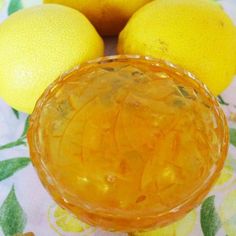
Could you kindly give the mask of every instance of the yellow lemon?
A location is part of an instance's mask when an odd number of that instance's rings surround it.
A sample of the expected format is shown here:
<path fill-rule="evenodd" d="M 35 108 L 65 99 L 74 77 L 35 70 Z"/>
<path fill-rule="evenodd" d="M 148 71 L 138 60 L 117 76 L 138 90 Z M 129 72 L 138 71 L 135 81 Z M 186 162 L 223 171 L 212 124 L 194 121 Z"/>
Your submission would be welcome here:
<path fill-rule="evenodd" d="M 88 235 L 94 231 L 96 229 L 80 221 L 72 215 L 65 210 L 61 208 L 58 206 L 53 206 L 49 208 L 49 210 L 48 214 L 50 224 L 53 229 L 59 233 L 67 232 L 74 233 L 86 233 L 86 235 Z"/>
<path fill-rule="evenodd" d="M 124 0 L 96 0 L 98 1 L 90 0 L 44 0 L 45 3 L 59 3 L 76 9 L 84 13 L 97 29 L 100 34 L 104 36 L 109 36 L 118 34 L 125 25 L 128 20 L 132 14 L 142 6 L 152 0 L 129 0 L 128 2 Z"/>
<path fill-rule="evenodd" d="M 168 226 L 151 231 L 147 232 L 139 233 L 134 233 L 133 236 L 188 236 L 193 230 L 196 224 L 196 221 L 197 215 L 195 210 L 193 210 L 180 220 Z"/>
<path fill-rule="evenodd" d="M 86 17 L 77 11 L 71 8 L 54 4 L 47 4 L 33 7 L 19 11 L 13 14 L 0 25 L 0 97 L 14 108 L 24 112 L 31 113 L 37 100 L 47 86 L 62 73 L 78 64 L 103 55 L 103 41 Z"/>
<path fill-rule="evenodd" d="M 122 54 L 136 54 L 147 55 L 168 60 L 183 67 L 193 73 L 209 87 L 215 95 L 221 93 L 230 83 L 235 72 L 236 56 L 236 28 L 231 20 L 218 3 L 211 0 L 157 0 L 146 5 L 137 11 L 131 18 L 119 36 L 118 52 Z"/>

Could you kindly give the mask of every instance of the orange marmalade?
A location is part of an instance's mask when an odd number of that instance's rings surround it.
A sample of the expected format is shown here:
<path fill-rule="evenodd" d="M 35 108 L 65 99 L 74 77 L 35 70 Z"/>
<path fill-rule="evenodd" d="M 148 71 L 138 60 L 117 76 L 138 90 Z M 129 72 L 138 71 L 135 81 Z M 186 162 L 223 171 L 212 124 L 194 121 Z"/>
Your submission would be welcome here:
<path fill-rule="evenodd" d="M 80 219 L 90 224 L 102 227 L 108 230 L 127 231 L 145 230 L 157 226 L 162 226 L 177 220 L 200 203 L 209 191 L 222 169 L 228 148 L 228 130 L 224 114 L 216 100 L 206 87 L 191 74 L 168 62 L 135 56 L 115 56 L 102 58 L 78 67 L 64 75 L 53 83 L 40 98 L 31 117 L 28 139 L 33 163 L 43 184 L 59 205 L 67 209 Z"/>

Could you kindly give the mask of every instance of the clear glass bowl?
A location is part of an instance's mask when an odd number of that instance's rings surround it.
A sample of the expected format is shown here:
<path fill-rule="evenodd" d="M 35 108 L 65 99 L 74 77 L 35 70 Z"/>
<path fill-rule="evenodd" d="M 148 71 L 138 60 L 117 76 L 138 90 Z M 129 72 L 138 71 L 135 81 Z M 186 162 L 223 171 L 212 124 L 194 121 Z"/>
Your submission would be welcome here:
<path fill-rule="evenodd" d="M 58 204 L 67 209 L 80 219 L 90 224 L 110 230 L 131 232 L 165 225 L 177 220 L 199 204 L 209 191 L 219 175 L 224 163 L 228 148 L 228 128 L 224 114 L 215 98 L 202 83 L 191 74 L 172 64 L 165 61 L 136 56 L 110 56 L 95 60 L 74 69 L 55 81 L 44 93 L 38 101 L 30 120 L 30 125 L 28 137 L 32 161 L 43 184 Z"/>

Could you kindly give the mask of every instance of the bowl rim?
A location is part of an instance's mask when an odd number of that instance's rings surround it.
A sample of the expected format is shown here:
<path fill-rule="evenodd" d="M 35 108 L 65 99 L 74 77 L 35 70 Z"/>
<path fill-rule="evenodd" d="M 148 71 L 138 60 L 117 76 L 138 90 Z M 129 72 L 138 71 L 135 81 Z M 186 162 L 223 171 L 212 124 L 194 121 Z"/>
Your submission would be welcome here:
<path fill-rule="evenodd" d="M 41 181 L 46 189 L 57 202 L 58 195 L 63 202 L 59 204 L 68 209 L 68 200 L 54 186 L 54 191 L 52 191 L 49 182 L 46 183 L 45 178 L 42 178 L 42 175 L 51 178 L 46 181 L 51 181 L 55 186 L 56 182 L 55 181 L 48 171 L 46 166 L 40 157 L 40 148 L 35 143 L 35 133 L 39 127 L 39 114 L 47 98 L 51 92 L 65 80 L 66 80 L 69 74 L 82 69 L 94 64 L 100 63 L 104 64 L 116 61 L 141 60 L 149 62 L 154 66 L 158 66 L 162 65 L 170 68 L 183 76 L 187 77 L 204 89 L 206 95 L 214 102 L 223 127 L 222 153 L 221 158 L 217 162 L 216 168 L 211 170 L 211 172 L 206 180 L 191 194 L 183 201 L 169 210 L 159 213 L 155 213 L 155 211 L 148 211 L 145 215 L 141 214 L 140 218 L 162 218 L 163 224 L 165 226 L 165 218 L 170 217 L 175 218 L 176 211 L 180 215 L 186 214 L 200 203 L 210 190 L 218 177 L 224 165 L 224 162 L 227 156 L 229 144 L 229 132 L 226 117 L 217 100 L 204 83 L 199 80 L 196 76 L 181 67 L 166 60 L 152 58 L 148 56 L 132 55 L 114 55 L 110 56 L 100 57 L 78 65 L 60 75 L 55 81 L 51 83 L 40 97 L 37 102 L 30 118 L 29 129 L 27 135 L 29 146 L 31 159 L 34 166 L 41 166 L 41 170 L 35 167 L 36 171 L 37 171 Z M 75 202 L 69 204 L 74 206 L 69 209 L 73 211 L 73 207 L 77 207 L 86 211 L 100 215 L 111 216 L 110 209 L 95 207 L 91 207 L 91 204 L 87 204 L 80 202 L 78 204 L 78 197 Z M 121 210 L 114 210 L 112 216 L 112 217 L 126 219 L 137 218 L 137 214 L 141 213 L 141 211 L 133 211 L 129 212 Z M 58 193 L 55 196 L 55 188 Z"/>

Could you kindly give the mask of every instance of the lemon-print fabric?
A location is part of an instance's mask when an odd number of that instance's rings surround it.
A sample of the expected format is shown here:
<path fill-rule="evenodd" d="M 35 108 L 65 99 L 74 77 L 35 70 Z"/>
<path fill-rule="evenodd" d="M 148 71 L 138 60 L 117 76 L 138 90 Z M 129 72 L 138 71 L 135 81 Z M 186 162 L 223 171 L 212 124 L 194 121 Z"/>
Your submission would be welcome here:
<path fill-rule="evenodd" d="M 130 235 L 127 233 L 114 233 L 108 232 L 92 227 L 81 222 L 73 216 L 58 206 L 44 189 L 37 176 L 30 160 L 26 135 L 28 124 L 28 116 L 13 109 L 0 99 L 0 236 L 11 236 L 15 235 L 22 236 L 55 236 L 59 235 L 66 236 L 121 236 Z M 231 143 L 227 160 L 220 177 L 212 190 L 200 206 L 192 211 L 181 220 L 173 224 L 163 228 L 146 232 L 140 232 L 129 234 L 135 236 L 236 236 L 236 77 L 230 87 L 222 94 L 218 98 L 226 114 L 230 128 L 230 141 Z M 17 10 L 41 3 L 41 0 L 0 0 L 0 21 L 2 21 Z M 236 4 L 235 0 L 223 0 L 219 2 L 233 19 L 236 25 Z"/>

